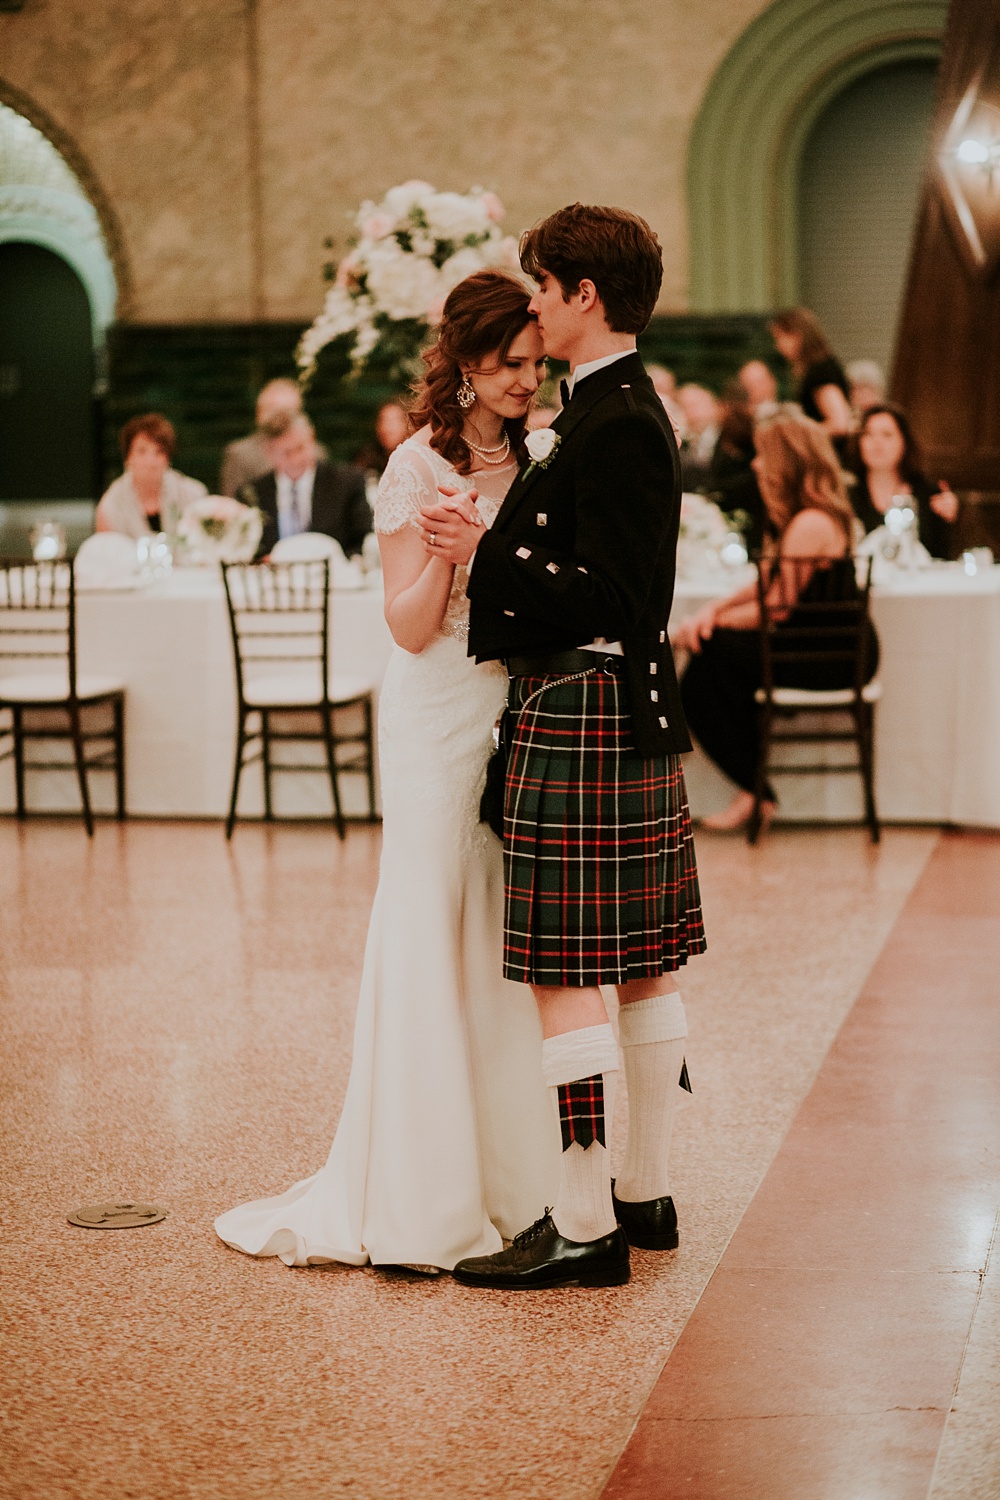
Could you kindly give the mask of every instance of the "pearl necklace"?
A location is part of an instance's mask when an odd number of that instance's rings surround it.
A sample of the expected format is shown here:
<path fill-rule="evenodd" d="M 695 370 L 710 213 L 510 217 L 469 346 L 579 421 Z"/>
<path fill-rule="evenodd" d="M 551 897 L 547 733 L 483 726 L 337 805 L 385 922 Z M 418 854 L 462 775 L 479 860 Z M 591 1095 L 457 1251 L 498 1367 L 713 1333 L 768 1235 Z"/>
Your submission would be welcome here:
<path fill-rule="evenodd" d="M 464 438 L 467 447 L 480 458 L 483 463 L 489 466 L 500 466 L 507 462 L 511 451 L 509 437 L 505 432 L 501 443 L 493 447 L 482 447 L 475 444 L 468 438 Z M 500 458 L 490 458 L 490 454 L 500 454 Z"/>

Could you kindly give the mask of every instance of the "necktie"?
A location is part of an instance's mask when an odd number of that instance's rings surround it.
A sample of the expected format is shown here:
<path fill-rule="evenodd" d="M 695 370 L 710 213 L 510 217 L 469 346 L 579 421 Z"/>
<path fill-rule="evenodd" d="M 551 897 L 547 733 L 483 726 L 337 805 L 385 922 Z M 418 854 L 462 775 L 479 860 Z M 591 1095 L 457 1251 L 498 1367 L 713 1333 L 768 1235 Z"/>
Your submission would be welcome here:
<path fill-rule="evenodd" d="M 291 526 L 291 535 L 298 535 L 302 530 L 302 523 L 298 503 L 297 480 L 290 479 L 290 495 L 289 514 Z"/>
<path fill-rule="evenodd" d="M 559 385 L 560 399 L 563 407 L 567 406 L 572 398 L 572 394 L 565 379 L 561 379 Z"/>

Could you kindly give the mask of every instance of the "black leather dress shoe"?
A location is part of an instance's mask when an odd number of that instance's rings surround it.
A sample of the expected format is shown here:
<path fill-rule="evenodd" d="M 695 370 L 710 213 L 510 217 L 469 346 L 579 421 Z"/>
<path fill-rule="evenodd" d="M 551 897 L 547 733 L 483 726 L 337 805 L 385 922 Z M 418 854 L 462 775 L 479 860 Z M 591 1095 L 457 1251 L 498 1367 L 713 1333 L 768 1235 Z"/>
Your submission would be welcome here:
<path fill-rule="evenodd" d="M 679 1243 L 678 1224 L 676 1210 L 671 1196 L 667 1196 L 640 1202 L 621 1201 L 615 1195 L 612 1183 L 612 1197 L 616 1218 L 630 1245 L 639 1248 L 664 1251 L 676 1249 Z"/>
<path fill-rule="evenodd" d="M 455 1266 L 453 1276 L 463 1285 L 487 1288 L 514 1289 L 554 1288 L 574 1286 L 599 1287 L 623 1285 L 631 1279 L 628 1243 L 620 1227 L 609 1235 L 590 1242 L 575 1242 L 561 1237 L 549 1212 L 516 1237 L 509 1248 L 489 1256 L 464 1259 Z"/>

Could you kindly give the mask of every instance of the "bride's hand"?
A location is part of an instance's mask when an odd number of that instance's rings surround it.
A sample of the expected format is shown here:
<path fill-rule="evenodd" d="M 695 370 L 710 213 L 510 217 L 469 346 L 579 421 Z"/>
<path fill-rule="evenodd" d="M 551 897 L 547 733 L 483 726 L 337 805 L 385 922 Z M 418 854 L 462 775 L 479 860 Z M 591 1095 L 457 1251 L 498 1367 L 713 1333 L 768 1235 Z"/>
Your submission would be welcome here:
<path fill-rule="evenodd" d="M 485 527 L 474 503 L 478 496 L 475 490 L 464 492 L 441 485 L 438 491 L 446 498 L 439 504 L 422 508 L 420 515 L 420 529 L 428 555 L 454 565 L 466 565 L 475 551 Z"/>
<path fill-rule="evenodd" d="M 462 515 L 466 520 L 484 530 L 485 524 L 480 515 L 476 502 L 479 497 L 477 488 L 465 491 L 446 485 L 438 485 L 438 491 L 445 499 L 440 508 L 453 510 Z"/>

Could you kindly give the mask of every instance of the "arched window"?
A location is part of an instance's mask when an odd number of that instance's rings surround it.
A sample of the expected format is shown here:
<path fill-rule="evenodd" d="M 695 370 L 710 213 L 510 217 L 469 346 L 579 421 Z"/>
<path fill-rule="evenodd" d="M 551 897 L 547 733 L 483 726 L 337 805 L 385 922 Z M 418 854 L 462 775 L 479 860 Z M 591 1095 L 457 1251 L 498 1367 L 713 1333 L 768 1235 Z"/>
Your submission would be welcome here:
<path fill-rule="evenodd" d="M 833 100 L 866 74 L 896 64 L 933 61 L 939 57 L 948 0 L 774 0 L 739 38 L 711 79 L 692 131 L 688 157 L 688 189 L 690 240 L 690 301 L 693 310 L 715 312 L 763 311 L 801 300 L 798 193 L 803 150 L 818 120 Z"/>
<path fill-rule="evenodd" d="M 115 314 L 119 288 L 101 221 L 80 180 L 58 149 L 33 123 L 15 109 L 0 102 L 0 377 L 0 501 L 88 500 L 100 492 L 100 480 L 95 403 L 101 390 L 105 333 Z M 11 523 L 6 511 L 0 521 Z"/>
<path fill-rule="evenodd" d="M 60 256 L 72 267 L 87 292 L 95 350 L 103 347 L 104 335 L 115 314 L 118 291 L 115 271 L 98 215 L 80 180 L 51 141 L 25 117 L 7 105 L 0 102 L 0 244 L 12 242 L 42 246 Z"/>
<path fill-rule="evenodd" d="M 937 71 L 932 61 L 914 61 L 869 72 L 836 96 L 815 124 L 802 152 L 798 199 L 799 299 L 818 315 L 839 354 L 845 359 L 875 358 L 887 372 L 891 362 L 921 184 L 928 153 Z"/>

